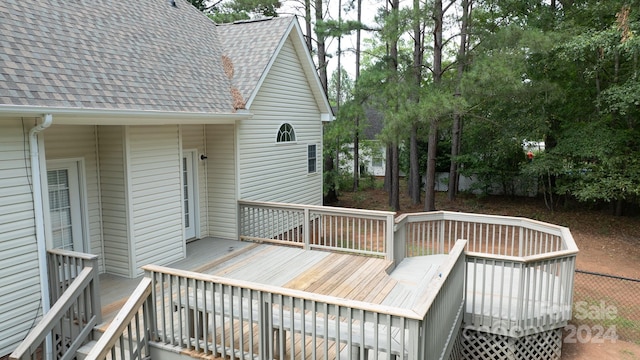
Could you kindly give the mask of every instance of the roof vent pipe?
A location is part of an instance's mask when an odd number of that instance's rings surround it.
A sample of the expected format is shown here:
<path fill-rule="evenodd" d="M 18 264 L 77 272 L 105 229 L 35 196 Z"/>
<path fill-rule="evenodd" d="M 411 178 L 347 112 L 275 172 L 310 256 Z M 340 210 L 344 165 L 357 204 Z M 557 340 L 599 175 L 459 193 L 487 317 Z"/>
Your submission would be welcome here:
<path fill-rule="evenodd" d="M 34 219 L 36 231 L 37 254 L 38 254 L 41 295 L 42 311 L 43 315 L 49 312 L 50 308 L 50 298 L 48 282 L 45 233 L 44 225 L 43 202 L 43 197 L 41 183 L 41 175 L 40 171 L 41 165 L 39 156 L 38 133 L 42 132 L 52 124 L 52 114 L 46 114 L 42 123 L 33 127 L 29 132 L 29 139 L 31 162 L 31 169 L 33 189 L 34 213 Z M 49 333 L 46 340 L 46 348 L 45 359 L 50 360 L 53 356 L 51 336 Z"/>

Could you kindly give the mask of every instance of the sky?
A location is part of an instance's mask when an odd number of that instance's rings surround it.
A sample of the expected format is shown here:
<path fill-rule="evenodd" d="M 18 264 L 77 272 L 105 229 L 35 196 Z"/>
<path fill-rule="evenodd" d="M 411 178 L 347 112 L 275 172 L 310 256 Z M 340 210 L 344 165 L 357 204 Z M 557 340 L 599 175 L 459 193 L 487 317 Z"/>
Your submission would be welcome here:
<path fill-rule="evenodd" d="M 341 62 L 343 68 L 345 68 L 352 78 L 355 76 L 355 57 L 356 37 L 355 32 L 352 36 L 343 37 L 341 46 L 343 50 Z M 377 9 L 384 6 L 384 1 L 380 0 L 362 0 L 362 22 L 370 27 L 375 27 L 375 23 L 374 19 Z M 333 55 L 328 61 L 328 72 L 329 79 L 337 67 L 337 59 L 338 39 L 329 39 L 327 42 L 327 53 Z M 297 10 L 296 7 L 301 7 L 300 2 L 292 0 L 286 0 L 283 4 L 279 12 L 282 15 L 296 15 L 303 16 L 302 10 Z M 326 0 L 329 4 L 328 10 L 330 17 L 337 20 L 338 16 L 338 0 Z M 343 12 L 342 16 L 343 20 L 356 20 L 357 14 L 355 7 L 347 12 Z M 366 31 L 361 31 L 362 39 L 374 36 Z M 303 32 L 305 31 L 304 20 L 301 16 L 299 20 Z M 343 6 L 348 2 L 348 0 L 342 0 Z M 345 51 L 350 48 L 352 51 Z M 314 60 L 317 64 L 315 57 Z"/>

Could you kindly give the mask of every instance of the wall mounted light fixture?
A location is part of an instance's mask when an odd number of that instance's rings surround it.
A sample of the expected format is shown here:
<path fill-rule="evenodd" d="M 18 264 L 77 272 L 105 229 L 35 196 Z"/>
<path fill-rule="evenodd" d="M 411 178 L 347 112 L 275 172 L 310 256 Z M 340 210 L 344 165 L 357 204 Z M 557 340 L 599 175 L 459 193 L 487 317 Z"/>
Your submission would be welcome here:
<path fill-rule="evenodd" d="M 200 156 L 201 161 L 202 160 L 206 160 L 208 157 L 206 155 L 202 154 Z"/>

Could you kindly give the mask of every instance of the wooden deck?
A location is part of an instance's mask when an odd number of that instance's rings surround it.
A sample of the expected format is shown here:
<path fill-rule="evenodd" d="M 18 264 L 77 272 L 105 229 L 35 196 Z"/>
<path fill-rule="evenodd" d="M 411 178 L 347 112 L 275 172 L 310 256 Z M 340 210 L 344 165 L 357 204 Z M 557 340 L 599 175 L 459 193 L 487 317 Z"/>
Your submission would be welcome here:
<path fill-rule="evenodd" d="M 410 307 L 431 278 L 436 275 L 436 268 L 447 256 L 442 255 L 407 258 L 388 275 L 387 271 L 392 262 L 383 259 L 315 250 L 311 251 L 292 247 L 206 238 L 187 244 L 187 258 L 168 266 L 175 268 L 235 279 L 282 287 L 376 304 L 380 304 L 397 307 Z M 122 306 L 141 278 L 129 279 L 103 273 L 100 279 L 102 309 L 105 327 Z"/>
<path fill-rule="evenodd" d="M 387 213 L 383 218 L 369 212 L 354 215 L 352 210 L 263 203 L 245 203 L 241 206 L 259 209 L 276 209 L 278 216 L 302 235 L 301 242 L 271 237 L 273 216 L 245 216 L 243 221 L 261 223 L 251 229 L 268 229 L 266 236 L 241 231 L 240 238 L 253 239 L 258 243 L 205 239 L 188 244 L 186 258 L 168 266 L 143 265 L 148 277 L 130 280 L 106 274 L 96 282 L 97 256 L 63 251 L 49 253 L 54 274 L 63 266 L 70 274 L 84 268 L 72 285 L 93 301 L 93 294 L 99 292 L 106 327 L 120 307 L 119 321 L 111 324 L 96 347 L 100 352 L 113 351 L 116 342 L 130 341 L 133 333 L 140 335 L 136 343 L 145 347 L 150 333 L 156 343 L 167 351 L 207 356 L 266 358 L 279 357 L 314 358 L 322 352 L 326 358 L 398 356 L 416 360 L 428 353 L 448 359 L 461 328 L 502 337 L 517 337 L 552 333 L 553 340 L 571 316 L 573 277 L 577 248 L 568 229 L 527 219 L 447 212 L 408 214 L 395 220 Z M 313 241 L 309 230 L 318 222 L 336 226 L 322 241 Z M 469 349 L 487 347 L 482 336 Z M 64 287 L 66 279 L 54 279 L 53 288 Z"/>

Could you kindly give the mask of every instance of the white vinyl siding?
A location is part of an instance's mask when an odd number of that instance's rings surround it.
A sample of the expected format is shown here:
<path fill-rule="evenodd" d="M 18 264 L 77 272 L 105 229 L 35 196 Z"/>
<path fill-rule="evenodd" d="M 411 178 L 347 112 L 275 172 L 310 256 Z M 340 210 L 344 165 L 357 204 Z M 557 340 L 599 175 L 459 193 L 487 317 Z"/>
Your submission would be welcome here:
<path fill-rule="evenodd" d="M 235 131 L 233 125 L 206 125 L 207 151 L 207 174 L 209 194 L 209 232 L 210 236 L 237 240 L 237 212 L 236 185 L 235 140 Z M 271 136 L 272 142 L 275 136 Z"/>
<path fill-rule="evenodd" d="M 87 190 L 85 202 L 89 208 L 83 211 L 83 215 L 88 214 L 87 224 L 89 239 L 85 243 L 85 251 L 99 256 L 100 266 L 100 271 L 104 272 L 104 256 L 102 252 L 102 235 L 99 187 L 97 160 L 96 126 L 58 126 L 54 124 L 44 132 L 46 153 L 47 160 L 66 159 L 83 159 L 85 173 L 81 175 L 84 180 L 86 188 L 82 188 L 81 191 Z"/>
<path fill-rule="evenodd" d="M 40 294 L 38 264 L 32 193 L 30 183 L 30 162 L 28 132 L 34 123 L 34 118 L 24 119 L 26 135 L 23 133 L 21 119 L 0 119 L 0 277 L 2 281 L 0 287 L 0 345 L 0 357 L 9 354 L 27 334 L 35 318 L 39 316 Z"/>
<path fill-rule="evenodd" d="M 205 135 L 205 125 L 181 125 L 182 143 L 182 148 L 186 150 L 196 149 L 196 159 L 198 180 L 197 178 L 199 200 L 198 198 L 200 221 L 200 237 L 208 236 L 209 232 L 207 218 L 207 204 L 206 169 L 207 171 L 206 165 L 209 160 L 201 160 L 200 155 L 206 154 Z"/>
<path fill-rule="evenodd" d="M 133 224 L 132 228 L 135 253 L 135 275 L 143 274 L 139 267 L 149 264 L 166 265 L 185 257 L 185 244 L 183 238 L 183 218 L 181 190 L 181 169 L 179 127 L 173 124 L 172 126 L 132 126 L 128 128 L 130 193 Z"/>
<path fill-rule="evenodd" d="M 106 272 L 127 277 L 132 276 L 131 261 L 130 263 L 131 251 L 129 243 L 129 226 L 127 206 L 127 185 L 125 179 L 126 167 L 125 158 L 124 127 L 118 126 L 98 126 L 99 141 L 100 183 L 101 188 L 105 266 Z"/>
<path fill-rule="evenodd" d="M 321 156 L 322 126 L 320 119 L 320 112 L 291 40 L 289 38 L 284 45 L 252 104 L 250 110 L 254 115 L 252 119 L 239 122 L 239 133 L 240 199 L 322 205 L 322 174 L 320 166 L 317 173 L 308 174 L 308 144 L 317 144 L 318 164 L 322 164 Z M 290 123 L 295 130 L 296 142 L 276 143 L 276 137 L 282 123 Z"/>

